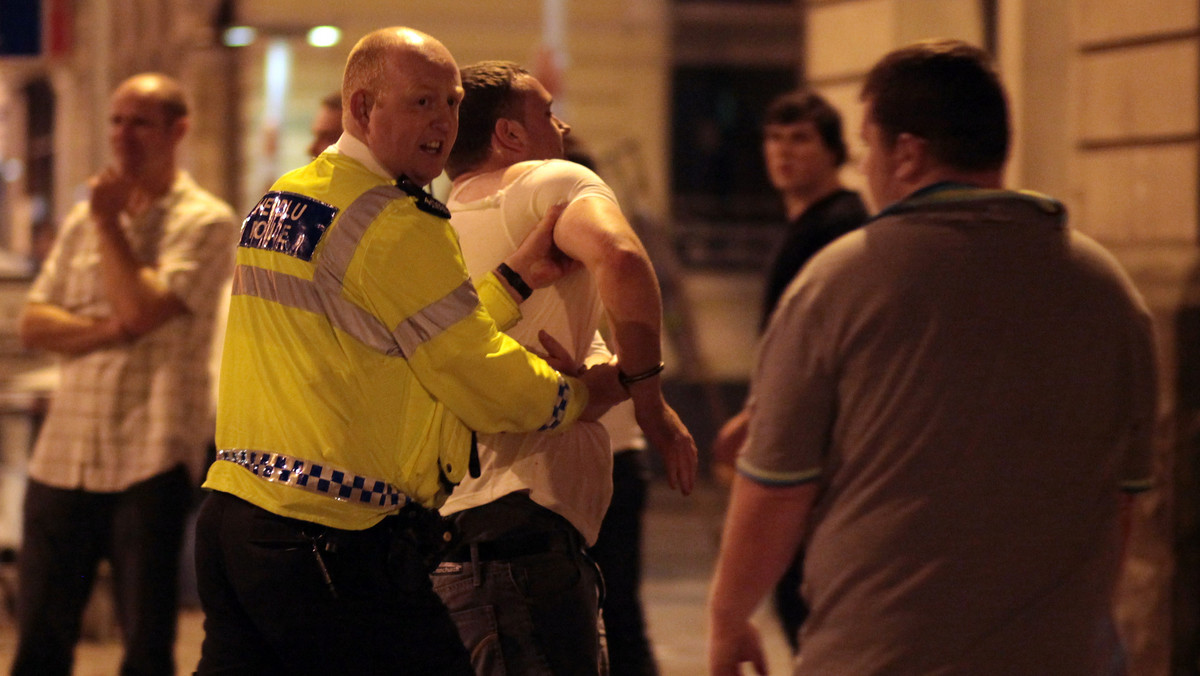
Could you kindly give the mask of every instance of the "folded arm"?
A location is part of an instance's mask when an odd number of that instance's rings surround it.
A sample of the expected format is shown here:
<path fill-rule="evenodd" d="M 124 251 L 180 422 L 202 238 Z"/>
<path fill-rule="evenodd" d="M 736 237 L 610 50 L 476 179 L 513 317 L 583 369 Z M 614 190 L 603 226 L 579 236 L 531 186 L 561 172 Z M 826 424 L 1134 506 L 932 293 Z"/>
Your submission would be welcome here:
<path fill-rule="evenodd" d="M 111 168 L 92 179 L 90 204 L 91 218 L 96 227 L 99 244 L 101 280 L 117 321 L 125 332 L 135 337 L 148 333 L 173 317 L 188 311 L 183 302 L 160 280 L 155 267 L 143 264 L 136 258 L 121 226 L 120 214 L 128 201 L 133 188 L 130 179 L 120 176 Z"/>
<path fill-rule="evenodd" d="M 18 332 L 22 345 L 31 349 L 38 349 L 70 355 L 86 353 L 96 349 L 123 342 L 131 338 L 115 318 L 95 318 L 74 314 L 58 306 L 45 303 L 29 303 L 23 309 L 18 322 Z"/>

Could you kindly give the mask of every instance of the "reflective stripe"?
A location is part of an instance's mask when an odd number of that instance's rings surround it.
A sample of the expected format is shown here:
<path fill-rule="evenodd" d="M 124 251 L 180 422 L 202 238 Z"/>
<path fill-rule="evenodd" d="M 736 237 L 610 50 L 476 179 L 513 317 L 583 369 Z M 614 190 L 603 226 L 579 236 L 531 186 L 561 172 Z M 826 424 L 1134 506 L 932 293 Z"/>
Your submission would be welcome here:
<path fill-rule="evenodd" d="M 394 186 L 376 186 L 359 196 L 343 213 L 328 236 L 318 258 L 312 281 L 286 273 L 240 263 L 235 269 L 233 294 L 255 297 L 326 316 L 331 324 L 378 352 L 395 356 L 410 356 L 423 343 L 433 338 L 474 312 L 480 303 L 475 287 L 469 280 L 390 329 L 372 314 L 344 298 L 341 294 L 345 274 L 364 235 L 386 206 L 395 199 L 410 199 L 405 193 Z"/>
<path fill-rule="evenodd" d="M 385 325 L 368 312 L 342 297 L 339 292 L 331 294 L 308 280 L 285 273 L 247 265 L 238 265 L 234 270 L 233 295 L 249 295 L 325 316 L 335 328 L 340 329 L 374 350 L 389 355 L 404 356 L 394 337 Z"/>
<path fill-rule="evenodd" d="M 383 507 L 393 507 L 409 502 L 409 498 L 386 481 L 366 477 L 323 463 L 316 463 L 275 453 L 242 449 L 223 449 L 216 452 L 217 461 L 229 461 L 245 468 L 262 480 L 289 485 L 343 501 L 370 504 Z"/>
<path fill-rule="evenodd" d="M 477 293 L 472 281 L 468 280 L 457 288 L 399 324 L 393 332 L 393 337 L 404 355 L 412 355 L 419 345 L 431 339 L 459 321 L 469 316 L 479 304 Z"/>
<path fill-rule="evenodd" d="M 407 199 L 407 194 L 390 184 L 370 189 L 356 198 L 344 212 L 330 233 L 318 260 L 314 281 L 321 285 L 330 284 L 334 287 L 340 289 L 346 272 L 361 240 L 370 226 L 389 203 L 397 199 Z"/>

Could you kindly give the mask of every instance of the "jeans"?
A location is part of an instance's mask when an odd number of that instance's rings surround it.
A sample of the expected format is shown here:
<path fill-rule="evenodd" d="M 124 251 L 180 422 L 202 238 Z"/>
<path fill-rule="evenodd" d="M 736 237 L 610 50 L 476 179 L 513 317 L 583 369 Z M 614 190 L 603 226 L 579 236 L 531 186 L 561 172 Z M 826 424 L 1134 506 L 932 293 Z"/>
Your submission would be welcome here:
<path fill-rule="evenodd" d="M 805 558 L 805 550 L 801 547 L 790 565 L 776 585 L 773 593 L 774 605 L 785 637 L 793 654 L 799 650 L 799 632 L 809 613 L 809 608 L 800 593 L 800 588 L 803 578 L 803 570 Z"/>
<path fill-rule="evenodd" d="M 471 666 L 456 629 L 430 584 L 424 548 L 419 542 L 427 535 L 423 510 L 412 506 L 365 531 L 346 531 L 279 516 L 224 493 L 214 492 L 205 500 L 197 525 L 197 561 L 198 585 L 205 616 L 205 634 L 198 674 L 246 675 L 277 674 L 404 674 L 408 676 L 471 676 Z"/>
<path fill-rule="evenodd" d="M 25 496 L 22 546 L 19 555 L 18 627 L 19 641 L 12 669 L 13 676 L 66 676 L 71 673 L 85 606 L 92 589 L 100 559 L 110 560 L 117 618 L 122 630 L 124 654 L 119 672 L 123 675 L 174 675 L 174 644 L 176 635 L 179 567 L 185 522 L 192 495 L 187 471 L 179 467 L 112 494 L 53 488 L 30 479 Z"/>
<path fill-rule="evenodd" d="M 548 516 L 536 525 L 525 523 L 517 537 L 546 536 L 543 551 L 490 560 L 479 560 L 487 557 L 487 544 L 471 544 L 469 527 L 459 556 L 449 556 L 432 575 L 434 588 L 448 608 L 468 650 L 477 676 L 575 676 L 604 674 L 599 625 L 600 581 L 598 569 L 582 549 L 582 538 L 566 521 L 535 505 Z M 488 504 L 475 510 L 487 510 Z"/>

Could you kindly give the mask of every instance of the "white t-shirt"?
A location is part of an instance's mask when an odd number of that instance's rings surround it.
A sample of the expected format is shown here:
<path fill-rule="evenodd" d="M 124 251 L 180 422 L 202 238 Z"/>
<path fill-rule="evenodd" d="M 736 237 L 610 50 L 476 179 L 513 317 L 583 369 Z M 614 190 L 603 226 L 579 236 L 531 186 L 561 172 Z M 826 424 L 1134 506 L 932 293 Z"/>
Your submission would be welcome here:
<path fill-rule="evenodd" d="M 569 520 L 591 545 L 595 541 L 612 493 L 611 472 L 612 459 L 607 432 L 600 423 L 578 422 L 557 433 L 495 434 L 479 436 L 481 478 L 463 480 L 440 511 L 446 515 L 488 503 L 511 492 L 526 491 L 532 500 Z M 515 249 L 552 205 L 588 198 L 597 198 L 617 202 L 612 190 L 593 172 L 580 165 L 560 160 L 535 162 L 499 190 L 480 199 L 464 202 L 457 198 L 472 182 L 488 175 L 471 178 L 453 187 L 447 203 L 452 213 L 451 223 L 458 233 L 467 268 L 473 279 L 483 277 Z M 603 312 L 595 279 L 586 270 L 578 269 L 548 288 L 538 290 L 521 305 L 522 319 L 505 333 L 532 350 L 544 353 L 536 334 L 544 329 L 564 346 L 580 362 L 589 352 Z"/>

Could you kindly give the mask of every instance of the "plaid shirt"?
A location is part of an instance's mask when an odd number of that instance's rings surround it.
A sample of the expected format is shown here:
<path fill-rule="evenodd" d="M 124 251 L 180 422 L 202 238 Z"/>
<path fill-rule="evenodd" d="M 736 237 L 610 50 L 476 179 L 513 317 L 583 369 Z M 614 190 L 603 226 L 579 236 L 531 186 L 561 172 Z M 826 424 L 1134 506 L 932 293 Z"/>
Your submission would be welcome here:
<path fill-rule="evenodd" d="M 170 192 L 139 218 L 124 220 L 125 233 L 138 260 L 155 267 L 160 280 L 189 309 L 136 340 L 61 359 L 61 383 L 54 397 L 27 471 L 32 479 L 51 486 L 101 492 L 116 492 L 182 464 L 198 477 L 203 459 L 203 444 L 213 436 L 208 365 L 219 294 L 231 275 L 238 230 L 230 207 L 199 187 L 186 173 L 180 172 Z M 86 203 L 78 204 L 68 216 L 52 251 L 30 291 L 29 302 L 52 304 L 82 316 L 111 317 L 112 311 L 101 281 L 97 235 Z"/>

